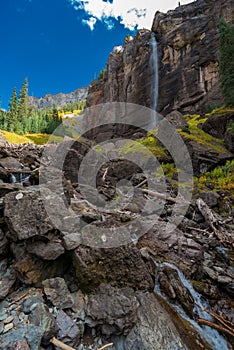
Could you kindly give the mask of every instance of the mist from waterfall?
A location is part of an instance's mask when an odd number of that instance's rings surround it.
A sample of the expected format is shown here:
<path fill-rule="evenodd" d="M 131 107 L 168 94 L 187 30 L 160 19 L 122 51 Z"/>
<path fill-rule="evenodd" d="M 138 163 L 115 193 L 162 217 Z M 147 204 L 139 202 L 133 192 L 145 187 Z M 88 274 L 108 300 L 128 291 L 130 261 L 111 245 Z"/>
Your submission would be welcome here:
<path fill-rule="evenodd" d="M 150 93 L 151 103 L 150 107 L 155 111 L 157 110 L 158 96 L 158 54 L 156 37 L 155 36 L 153 32 L 151 35 L 150 41 L 151 51 L 149 66 L 150 64 L 150 70 L 152 73 L 153 78 L 151 84 L 150 89 Z"/>

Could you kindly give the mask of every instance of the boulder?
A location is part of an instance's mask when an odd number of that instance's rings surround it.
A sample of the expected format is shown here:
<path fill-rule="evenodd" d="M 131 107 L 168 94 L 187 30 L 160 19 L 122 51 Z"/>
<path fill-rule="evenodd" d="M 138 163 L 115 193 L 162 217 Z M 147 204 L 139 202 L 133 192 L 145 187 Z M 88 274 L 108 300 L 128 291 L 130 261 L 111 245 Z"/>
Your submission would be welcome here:
<path fill-rule="evenodd" d="M 56 318 L 56 322 L 59 329 L 58 333 L 57 338 L 65 344 L 73 348 L 75 348 L 79 345 L 80 339 L 80 335 L 81 337 L 80 331 L 75 321 L 70 317 L 62 310 L 59 310 Z"/>
<path fill-rule="evenodd" d="M 189 128 L 188 127 L 188 125 L 184 117 L 180 112 L 175 110 L 170 113 L 166 115 L 166 119 L 177 129 Z"/>
<path fill-rule="evenodd" d="M 49 345 L 52 338 L 57 335 L 58 331 L 59 330 L 54 317 L 53 316 L 49 311 L 49 309 L 45 304 L 41 303 L 40 304 L 36 304 L 29 315 L 29 320 L 32 325 L 39 327 L 42 331 L 43 335 L 42 340 L 42 344 L 47 345 Z"/>
<path fill-rule="evenodd" d="M 224 140 L 226 147 L 230 152 L 234 153 L 234 132 L 231 130 L 227 130 L 224 136 Z"/>
<path fill-rule="evenodd" d="M 94 289 L 102 283 L 108 283 L 113 286 L 122 287 L 130 287 L 139 290 L 153 290 L 154 286 L 153 279 L 147 266 L 142 259 L 140 251 L 132 245 L 118 247 L 116 248 L 101 248 L 99 249 L 81 245 L 73 252 L 73 261 L 78 282 L 81 289 L 86 292 Z"/>
<path fill-rule="evenodd" d="M 58 308 L 64 309 L 68 308 L 72 308 L 74 301 L 72 296 L 68 289 L 66 283 L 63 278 L 55 277 L 57 278 L 54 278 L 48 279 L 42 282 L 44 289 L 44 294 L 45 292 L 47 298 L 52 304 Z"/>
<path fill-rule="evenodd" d="M 86 321 L 89 326 L 92 327 L 100 326 L 103 334 L 108 336 L 113 335 L 124 334 L 128 334 L 133 327 L 136 323 L 137 309 L 139 305 L 133 289 L 129 288 L 124 288 L 120 289 L 112 287 L 109 285 L 101 284 L 96 291 L 90 294 L 86 308 L 87 321 Z"/>
<path fill-rule="evenodd" d="M 37 350 L 39 349 L 42 337 L 43 331 L 41 328 L 36 326 L 32 324 L 23 324 L 18 327 L 5 334 L 1 335 L 0 336 L 0 350 L 17 350 L 15 349 L 22 350 Z"/>
<path fill-rule="evenodd" d="M 4 199 L 4 204 L 5 208 L 4 213 L 10 231 L 15 240 L 20 240 L 27 239 L 33 237 L 46 237 L 50 231 L 54 229 L 53 225 L 52 225 L 44 208 L 43 202 L 41 198 L 39 193 L 34 191 L 22 191 L 15 193 L 15 192 L 7 194 Z"/>
<path fill-rule="evenodd" d="M 11 169 L 15 169 L 19 170 L 23 167 L 21 162 L 19 162 L 16 158 L 12 157 L 8 157 L 0 159 L 0 166 L 4 168 Z"/>

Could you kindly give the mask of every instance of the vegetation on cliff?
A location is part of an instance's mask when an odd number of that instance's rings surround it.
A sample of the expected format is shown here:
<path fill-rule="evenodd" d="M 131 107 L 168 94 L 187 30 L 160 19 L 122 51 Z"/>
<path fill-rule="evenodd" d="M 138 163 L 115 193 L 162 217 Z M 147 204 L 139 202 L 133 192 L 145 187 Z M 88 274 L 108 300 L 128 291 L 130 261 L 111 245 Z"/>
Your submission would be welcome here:
<path fill-rule="evenodd" d="M 230 106 L 234 106 L 234 59 L 233 61 L 234 53 L 234 18 L 232 23 L 226 23 L 222 17 L 219 24 L 220 42 L 220 76 L 221 88 L 224 99 L 226 104 Z"/>

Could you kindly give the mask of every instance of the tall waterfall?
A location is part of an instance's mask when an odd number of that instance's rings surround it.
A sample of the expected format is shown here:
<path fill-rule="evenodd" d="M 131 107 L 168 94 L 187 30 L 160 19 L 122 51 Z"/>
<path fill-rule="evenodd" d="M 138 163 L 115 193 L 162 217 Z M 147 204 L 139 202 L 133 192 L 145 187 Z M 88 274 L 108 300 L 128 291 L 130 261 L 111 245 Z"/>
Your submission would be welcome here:
<path fill-rule="evenodd" d="M 151 36 L 150 42 L 151 50 L 150 63 L 149 61 L 150 69 L 151 73 L 152 71 L 153 78 L 151 84 L 150 90 L 151 106 L 150 106 L 155 112 L 157 108 L 158 96 L 158 61 L 157 42 L 154 33 L 152 33 Z"/>

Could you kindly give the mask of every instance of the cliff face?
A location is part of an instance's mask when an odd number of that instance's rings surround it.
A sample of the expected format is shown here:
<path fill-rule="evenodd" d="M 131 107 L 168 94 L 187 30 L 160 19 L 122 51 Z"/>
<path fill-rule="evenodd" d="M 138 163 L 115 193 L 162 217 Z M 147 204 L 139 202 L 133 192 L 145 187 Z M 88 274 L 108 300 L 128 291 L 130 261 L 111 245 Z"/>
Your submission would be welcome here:
<path fill-rule="evenodd" d="M 29 105 L 34 106 L 38 109 L 42 108 L 51 107 L 55 105 L 60 108 L 67 104 L 72 103 L 79 101 L 85 100 L 87 96 L 88 91 L 88 87 L 81 87 L 83 88 L 79 88 L 72 92 L 66 94 L 64 93 L 59 93 L 54 95 L 52 94 L 48 94 L 40 98 L 35 97 L 33 96 L 29 96 Z"/>
<path fill-rule="evenodd" d="M 157 39 L 158 45 L 159 87 L 159 101 L 157 110 L 165 115 L 173 109 L 178 109 L 184 112 L 200 109 L 204 110 L 210 105 L 222 102 L 219 84 L 219 52 L 218 25 L 220 17 L 224 17 L 227 21 L 231 21 L 234 7 L 234 0 L 198 0 L 190 4 L 181 6 L 165 14 L 157 12 L 154 19 L 152 30 Z M 102 80 L 90 85 L 87 101 L 88 106 L 105 102 L 120 101 L 136 103 L 150 107 L 150 88 L 153 77 L 153 73 L 149 63 L 152 49 L 150 45 L 151 32 L 146 30 L 140 30 L 133 40 L 125 41 L 124 48 L 118 47 L 114 49 L 109 58 L 105 75 Z"/>

